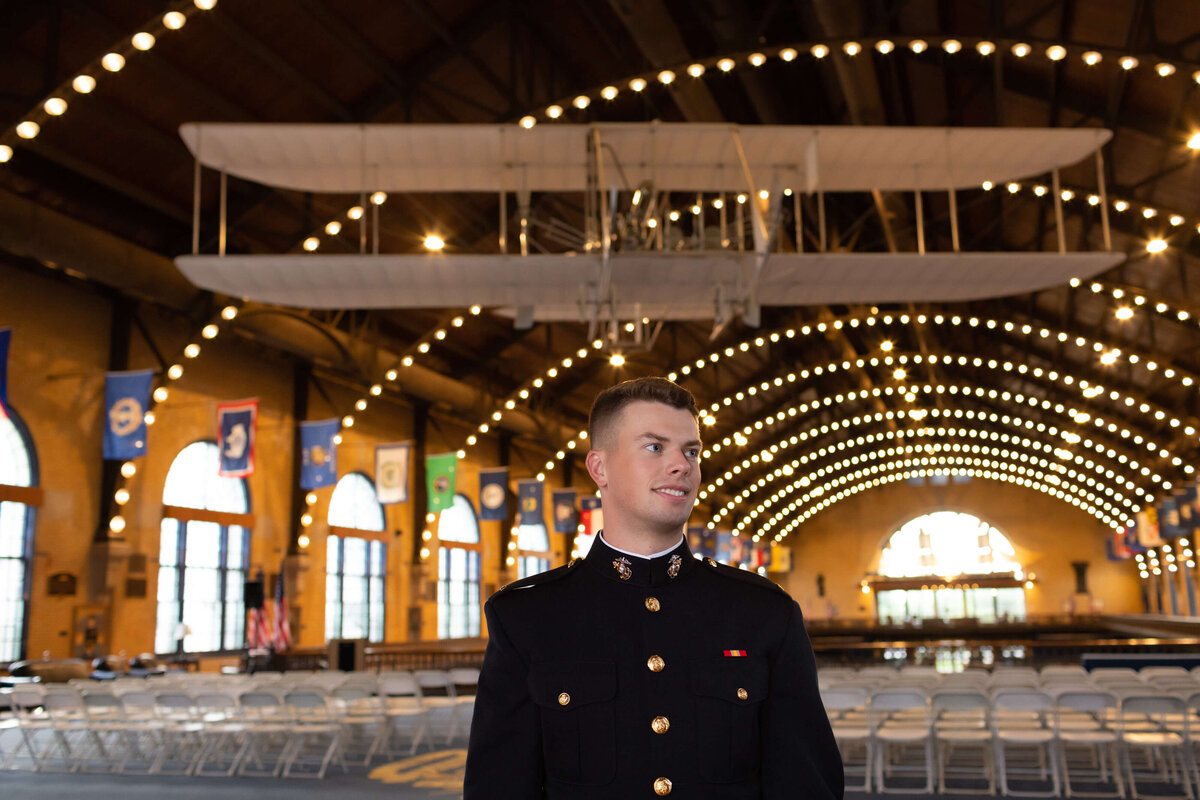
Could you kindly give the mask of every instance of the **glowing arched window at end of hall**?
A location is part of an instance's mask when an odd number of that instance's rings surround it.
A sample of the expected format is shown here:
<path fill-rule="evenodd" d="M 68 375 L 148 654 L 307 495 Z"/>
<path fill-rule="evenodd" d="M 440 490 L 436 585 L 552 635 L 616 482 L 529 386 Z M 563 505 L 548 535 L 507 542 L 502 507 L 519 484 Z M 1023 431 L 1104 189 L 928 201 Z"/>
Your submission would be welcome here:
<path fill-rule="evenodd" d="M 456 494 L 451 507 L 441 512 L 438 524 L 438 539 L 442 542 L 455 542 L 473 544 L 479 543 L 480 539 L 479 528 L 475 510 L 469 499 L 461 494 Z"/>
<path fill-rule="evenodd" d="M 215 443 L 202 441 L 189 444 L 177 455 L 170 468 L 164 485 L 163 500 L 165 505 L 234 513 L 249 513 L 249 501 L 245 479 L 228 478 L 219 476 L 219 449 Z"/>
<path fill-rule="evenodd" d="M 331 497 L 328 514 L 329 525 L 363 530 L 382 531 L 386 528 L 383 508 L 378 499 L 375 486 L 371 480 L 361 473 L 351 473 L 342 477 L 338 482 Z"/>
<path fill-rule="evenodd" d="M 1017 572 L 1022 570 L 1011 542 L 998 530 L 976 516 L 960 512 L 942 511 L 924 515 L 910 521 L 893 533 L 882 552 L 878 573 L 886 577 L 910 577 L 976 575 Z"/>
<path fill-rule="evenodd" d="M 550 548 L 547 526 L 543 523 L 523 524 L 518 527 L 517 546 L 519 551 L 542 552 L 548 552 Z"/>
<path fill-rule="evenodd" d="M 12 419 L 4 413 L 0 411 L 0 484 L 15 486 L 28 487 L 33 485 L 33 466 L 31 456 L 23 436 Z"/>

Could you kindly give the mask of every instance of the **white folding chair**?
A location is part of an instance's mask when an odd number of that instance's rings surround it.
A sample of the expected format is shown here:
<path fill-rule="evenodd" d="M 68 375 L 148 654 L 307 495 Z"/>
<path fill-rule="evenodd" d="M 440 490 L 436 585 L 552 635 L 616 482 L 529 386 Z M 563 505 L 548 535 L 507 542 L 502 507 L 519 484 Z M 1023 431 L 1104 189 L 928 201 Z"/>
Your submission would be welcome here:
<path fill-rule="evenodd" d="M 382 746 L 389 757 L 393 756 L 391 745 L 392 736 L 397 733 L 406 733 L 410 742 L 409 755 L 414 754 L 427 731 L 428 711 L 424 706 L 420 687 L 412 673 L 402 672 L 381 672 L 379 679 L 379 692 L 384 702 L 388 721 L 388 734 Z"/>
<path fill-rule="evenodd" d="M 416 670 L 413 674 L 420 688 L 422 704 L 428 711 L 428 726 L 432 748 L 434 737 L 444 738 L 446 745 L 451 743 L 458 727 L 458 705 L 454 686 L 447 671 L 443 670 Z"/>
<path fill-rule="evenodd" d="M 80 694 L 76 690 L 62 686 L 52 686 L 45 689 L 42 695 L 42 706 L 50 721 L 54 737 L 57 741 L 68 771 L 77 771 L 95 751 L 94 744 L 91 739 L 87 716 Z"/>
<path fill-rule="evenodd" d="M 331 698 L 336 705 L 343 730 L 344 749 L 347 755 L 363 752 L 358 762 L 367 767 L 372 759 L 383 747 L 387 739 L 389 722 L 384 701 L 377 691 L 360 681 L 349 681 L 345 684 L 334 688 L 331 693 Z"/>
<path fill-rule="evenodd" d="M 874 790 L 880 793 L 890 792 L 928 794 L 933 793 L 934 781 L 933 735 L 929 707 L 929 700 L 924 690 L 911 688 L 878 689 L 869 696 L 867 707 L 868 721 L 871 731 Z M 900 786 L 887 783 L 887 778 L 905 774 L 923 775 L 925 784 L 918 786 Z"/>
<path fill-rule="evenodd" d="M 157 757 L 148 771 L 152 774 L 164 774 L 187 775 L 191 774 L 202 752 L 203 742 L 201 734 L 203 723 L 198 719 L 193 697 L 182 691 L 160 691 L 155 696 L 155 708 L 159 724 L 160 745 Z"/>
<path fill-rule="evenodd" d="M 201 725 L 199 733 L 201 746 L 192 774 L 197 775 L 215 775 L 229 777 L 234 775 L 239 764 L 246 727 L 241 717 L 241 711 L 234 696 L 226 691 L 197 687 L 194 702 L 196 713 Z"/>
<path fill-rule="evenodd" d="M 1114 694 L 1099 690 L 1074 689 L 1061 692 L 1055 696 L 1054 726 L 1063 791 L 1066 797 L 1125 797 L 1118 746 L 1120 739 L 1117 729 L 1110 724 L 1112 710 L 1118 708 L 1119 700 Z M 1073 771 L 1077 779 L 1102 786 L 1111 784 L 1112 790 L 1080 791 L 1072 782 Z"/>
<path fill-rule="evenodd" d="M 1003 795 L 1035 797 L 1059 796 L 1060 790 L 1060 776 L 1053 746 L 1054 738 L 1050 717 L 1054 703 L 1048 695 L 1040 690 L 1014 687 L 1005 687 L 994 692 L 992 698 L 993 740 L 998 781 Z M 1010 782 L 1010 776 L 1025 779 L 1035 779 L 1043 785 L 1048 778 L 1052 786 L 1047 789 L 1015 789 Z"/>
<path fill-rule="evenodd" d="M 845 776 L 862 775 L 862 783 L 858 785 L 845 785 L 848 790 L 870 792 L 870 756 L 871 750 L 870 731 L 866 715 L 868 691 L 860 687 L 826 689 L 821 691 L 821 697 L 832 727 L 835 739 L 840 750 Z"/>
<path fill-rule="evenodd" d="M 301 687 L 288 692 L 283 699 L 291 714 L 293 722 L 292 739 L 285 756 L 282 772 L 283 777 L 323 778 L 331 761 L 337 757 L 344 773 L 347 765 L 341 755 L 342 727 L 328 703 L 324 692 L 316 687 L 305 688 Z"/>
<path fill-rule="evenodd" d="M 937 690 L 930 697 L 933 719 L 938 789 L 938 793 L 973 794 L 995 794 L 996 781 L 990 712 L 991 704 L 987 695 L 979 690 L 950 688 Z M 948 778 L 969 781 L 967 786 L 958 785 L 948 786 Z M 981 775 L 986 786 L 978 786 Z"/>
<path fill-rule="evenodd" d="M 461 730 L 464 739 L 468 738 L 480 673 L 479 668 L 454 668 L 449 670 L 449 679 L 454 689 L 456 702 L 456 728 Z"/>
<path fill-rule="evenodd" d="M 237 774 L 278 777 L 284 766 L 285 758 L 290 753 L 292 721 L 288 710 L 277 693 L 263 689 L 255 689 L 241 693 L 238 699 L 244 725 L 242 748 L 238 754 Z M 252 771 L 248 769 L 251 763 L 256 768 Z"/>
<path fill-rule="evenodd" d="M 1141 695 L 1127 695 L 1120 699 L 1120 725 L 1121 755 L 1132 798 L 1136 800 L 1140 797 L 1138 782 L 1146 783 L 1151 781 L 1165 785 L 1179 785 L 1183 792 L 1174 797 L 1189 798 L 1193 796 L 1191 774 L 1193 770 L 1190 737 L 1189 711 L 1185 701 L 1177 696 L 1145 693 Z M 1165 796 L 1154 792 L 1155 800 Z M 1136 755 L 1140 763 L 1133 763 Z"/>

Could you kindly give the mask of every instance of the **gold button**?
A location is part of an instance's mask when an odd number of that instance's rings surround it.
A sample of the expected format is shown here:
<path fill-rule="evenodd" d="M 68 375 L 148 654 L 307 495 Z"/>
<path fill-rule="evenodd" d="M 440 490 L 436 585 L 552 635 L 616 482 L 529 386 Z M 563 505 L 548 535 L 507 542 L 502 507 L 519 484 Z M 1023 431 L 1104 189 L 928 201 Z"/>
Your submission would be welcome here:
<path fill-rule="evenodd" d="M 647 665 L 651 672 L 661 672 L 665 667 L 665 662 L 659 655 L 653 655 L 647 660 Z"/>
<path fill-rule="evenodd" d="M 570 695 L 566 692 L 562 692 L 558 697 L 558 702 L 561 706 L 565 706 L 569 704 L 571 699 Z"/>
<path fill-rule="evenodd" d="M 708 566 L 712 567 L 716 567 L 718 562 L 714 558 L 710 557 L 705 557 L 705 562 Z"/>
<path fill-rule="evenodd" d="M 737 691 L 737 695 L 738 699 L 742 700 L 746 700 L 748 697 L 748 691 L 744 688 L 739 688 Z"/>
<path fill-rule="evenodd" d="M 668 779 L 664 777 L 660 777 L 655 780 L 653 785 L 656 795 L 660 796 L 666 796 L 670 794 L 672 790 L 672 782 Z"/>
<path fill-rule="evenodd" d="M 661 608 L 661 602 L 656 598 L 651 596 L 645 599 L 645 607 L 651 612 L 658 612 Z"/>
<path fill-rule="evenodd" d="M 654 733 L 659 734 L 664 734 L 669 730 L 670 724 L 668 719 L 664 716 L 656 716 L 651 723 L 651 727 Z"/>

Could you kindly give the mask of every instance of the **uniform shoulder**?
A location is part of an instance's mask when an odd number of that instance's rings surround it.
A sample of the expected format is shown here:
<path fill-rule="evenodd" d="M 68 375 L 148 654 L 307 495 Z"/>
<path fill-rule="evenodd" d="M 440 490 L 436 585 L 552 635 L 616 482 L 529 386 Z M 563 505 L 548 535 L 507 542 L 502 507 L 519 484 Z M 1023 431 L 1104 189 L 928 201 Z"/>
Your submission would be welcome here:
<path fill-rule="evenodd" d="M 493 597 L 499 597 L 520 590 L 528 589 L 558 581 L 570 575 L 581 563 L 581 559 L 573 559 L 569 564 L 524 578 L 507 584 L 499 589 Z"/>
<path fill-rule="evenodd" d="M 713 573 L 724 578 L 739 581 L 745 584 L 752 585 L 764 590 L 774 592 L 786 598 L 791 599 L 785 590 L 772 581 L 756 573 L 723 564 L 710 557 L 704 559 L 703 564 Z"/>

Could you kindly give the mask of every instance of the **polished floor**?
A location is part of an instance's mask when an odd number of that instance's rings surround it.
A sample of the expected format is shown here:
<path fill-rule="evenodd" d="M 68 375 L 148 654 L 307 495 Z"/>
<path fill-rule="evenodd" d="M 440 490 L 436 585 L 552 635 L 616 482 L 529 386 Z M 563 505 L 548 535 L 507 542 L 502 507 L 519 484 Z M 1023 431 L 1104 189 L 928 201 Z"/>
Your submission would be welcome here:
<path fill-rule="evenodd" d="M 445 749 L 367 768 L 351 766 L 345 775 L 335 766 L 324 780 L 202 777 L 91 773 L 65 773 L 17 771 L 0 772 L 0 798 L 41 798 L 103 800 L 211 800 L 315 800 L 319 798 L 344 797 L 356 800 L 430 800 L 443 798 L 460 799 L 466 750 Z M 878 796 L 847 793 L 846 800 L 867 800 Z"/>

